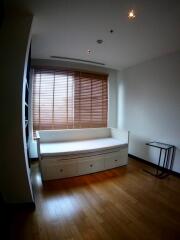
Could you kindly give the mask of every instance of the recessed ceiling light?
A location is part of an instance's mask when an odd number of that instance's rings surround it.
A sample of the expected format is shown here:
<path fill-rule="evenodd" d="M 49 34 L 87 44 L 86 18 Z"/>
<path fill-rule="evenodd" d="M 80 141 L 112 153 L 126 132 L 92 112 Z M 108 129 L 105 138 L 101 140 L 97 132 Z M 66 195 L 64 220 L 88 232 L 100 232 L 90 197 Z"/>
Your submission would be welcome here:
<path fill-rule="evenodd" d="M 129 10 L 128 14 L 128 18 L 131 20 L 135 18 L 136 16 L 135 12 L 132 8 L 131 10 Z"/>
<path fill-rule="evenodd" d="M 98 39 L 96 42 L 99 44 L 102 44 L 103 42 L 103 40 L 102 39 Z"/>

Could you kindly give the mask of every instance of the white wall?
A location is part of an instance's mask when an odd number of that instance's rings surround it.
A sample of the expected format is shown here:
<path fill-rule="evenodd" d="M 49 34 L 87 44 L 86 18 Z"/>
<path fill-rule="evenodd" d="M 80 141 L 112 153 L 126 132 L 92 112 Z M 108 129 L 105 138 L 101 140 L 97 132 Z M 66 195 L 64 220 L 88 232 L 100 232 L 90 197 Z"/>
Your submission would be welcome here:
<path fill-rule="evenodd" d="M 76 63 L 65 61 L 52 60 L 42 59 L 33 59 L 32 61 L 32 65 L 37 66 L 54 66 L 58 67 L 63 68 L 75 69 L 99 73 L 107 73 L 109 76 L 108 81 L 109 79 L 109 101 L 108 122 L 108 126 L 111 127 L 117 127 L 117 100 L 117 71 L 115 70 L 102 67 L 85 64 L 80 63 Z M 37 157 L 37 151 L 36 142 L 31 138 L 29 142 L 30 148 L 30 155 L 33 159 Z"/>
<path fill-rule="evenodd" d="M 143 63 L 133 67 L 129 68 L 122 72 L 118 72 L 118 127 L 124 128 L 130 130 L 130 138 L 129 153 L 146 160 L 157 164 L 158 156 L 158 149 L 154 150 L 145 145 L 146 142 L 154 140 L 175 145 L 177 149 L 173 170 L 180 173 L 180 52 L 177 53 L 171 54 L 149 61 Z"/>
<path fill-rule="evenodd" d="M 22 99 L 23 81 L 25 77 L 24 67 L 27 60 L 27 46 L 29 42 L 29 37 L 31 26 L 32 16 L 28 15 L 20 15 L 19 13 L 16 15 L 8 15 L 0 29 L 0 58 L 1 80 L 1 156 L 0 191 L 2 194 L 5 201 L 13 203 L 28 202 L 32 202 L 33 198 L 28 165 L 24 150 L 22 123 Z"/>
<path fill-rule="evenodd" d="M 125 97 L 124 93 L 125 95 L 124 82 L 124 75 L 123 71 L 118 71 L 117 74 L 117 127 L 121 129 L 123 129 L 125 124 L 124 123 L 124 119 L 125 113 L 124 114 L 125 101 L 124 103 L 125 99 Z"/>

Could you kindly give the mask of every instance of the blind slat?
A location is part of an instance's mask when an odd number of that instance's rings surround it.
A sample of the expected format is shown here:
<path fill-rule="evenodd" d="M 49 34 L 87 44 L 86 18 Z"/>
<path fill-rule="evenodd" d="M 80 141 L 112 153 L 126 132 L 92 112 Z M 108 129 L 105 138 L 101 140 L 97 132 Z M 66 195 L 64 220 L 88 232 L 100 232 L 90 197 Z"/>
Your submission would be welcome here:
<path fill-rule="evenodd" d="M 33 103 L 33 130 L 53 129 L 70 128 L 99 127 L 107 127 L 108 98 L 108 89 L 107 76 L 103 75 L 79 72 L 67 71 L 40 69 L 34 69 L 33 80 L 32 105 Z"/>

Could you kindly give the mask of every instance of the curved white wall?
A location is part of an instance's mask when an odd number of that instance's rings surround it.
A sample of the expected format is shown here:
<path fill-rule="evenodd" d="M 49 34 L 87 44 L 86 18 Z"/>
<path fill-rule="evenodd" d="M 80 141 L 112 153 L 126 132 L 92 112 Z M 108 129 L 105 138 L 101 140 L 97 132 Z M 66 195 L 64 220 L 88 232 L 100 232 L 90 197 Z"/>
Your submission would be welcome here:
<path fill-rule="evenodd" d="M 118 127 L 122 127 L 130 131 L 129 153 L 151 162 L 157 163 L 158 157 L 158 150 L 154 150 L 146 146 L 145 143 L 149 141 L 154 140 L 175 145 L 177 149 L 173 170 L 180 173 L 180 52 L 177 53 L 171 54 L 145 62 L 136 66 L 129 68 L 118 74 Z"/>

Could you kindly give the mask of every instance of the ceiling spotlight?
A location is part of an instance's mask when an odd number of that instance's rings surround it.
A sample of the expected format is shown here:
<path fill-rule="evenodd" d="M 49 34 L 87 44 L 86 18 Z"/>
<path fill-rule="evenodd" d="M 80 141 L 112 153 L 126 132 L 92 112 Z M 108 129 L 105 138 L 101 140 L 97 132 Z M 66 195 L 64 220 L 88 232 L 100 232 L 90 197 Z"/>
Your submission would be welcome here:
<path fill-rule="evenodd" d="M 91 54 L 91 50 L 88 49 L 87 52 L 87 54 Z"/>
<path fill-rule="evenodd" d="M 103 42 L 103 40 L 102 39 L 98 39 L 96 42 L 99 44 L 102 44 Z"/>
<path fill-rule="evenodd" d="M 136 16 L 135 12 L 132 8 L 128 13 L 128 18 L 131 20 L 133 20 Z"/>

